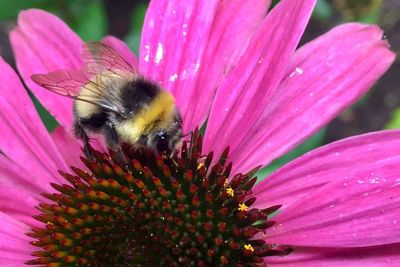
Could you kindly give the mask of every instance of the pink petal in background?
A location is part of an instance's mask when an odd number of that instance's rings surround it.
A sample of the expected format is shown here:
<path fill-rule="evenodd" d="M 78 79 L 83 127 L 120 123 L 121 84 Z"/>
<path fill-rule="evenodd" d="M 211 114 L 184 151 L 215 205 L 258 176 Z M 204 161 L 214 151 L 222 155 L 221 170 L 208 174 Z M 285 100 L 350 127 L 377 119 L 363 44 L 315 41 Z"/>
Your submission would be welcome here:
<path fill-rule="evenodd" d="M 382 133 L 373 134 L 363 136 L 364 140 L 354 138 L 343 141 L 331 146 L 333 148 L 345 147 L 346 141 L 349 146 L 348 152 L 328 148 L 323 148 L 312 156 L 307 156 L 314 164 L 302 164 L 317 173 L 317 177 L 324 179 L 322 168 L 329 169 L 325 172 L 330 174 L 331 182 L 316 188 L 284 208 L 274 219 L 277 223 L 267 231 L 266 238 L 272 243 L 319 247 L 355 247 L 372 246 L 385 244 L 400 243 L 400 225 L 398 221 L 398 211 L 400 207 L 400 197 L 398 193 L 400 184 L 400 161 L 399 146 L 395 147 L 399 139 L 392 143 L 392 148 L 386 148 L 387 152 L 379 149 L 380 144 L 385 145 L 382 140 L 385 136 L 393 140 L 394 135 L 399 135 L 399 131 L 390 131 Z M 365 148 L 360 150 L 356 144 L 366 142 L 370 137 L 375 138 L 377 142 L 371 142 L 369 146 L 360 146 Z M 267 199 L 267 193 L 260 193 L 260 199 L 257 206 L 262 203 L 272 205 Z M 363 160 L 361 155 L 367 158 L 370 152 L 373 160 Z M 351 158 L 351 147 L 355 147 L 354 158 Z M 307 183 L 307 171 L 302 178 Z M 318 163 L 318 156 L 322 156 L 320 165 Z M 339 167 L 343 163 L 347 168 Z M 379 143 L 379 134 L 382 139 Z M 351 161 L 354 166 L 349 166 Z M 355 160 L 361 160 L 360 164 Z M 312 171 L 308 172 L 312 175 Z"/>
<path fill-rule="evenodd" d="M 16 59 L 18 69 L 28 87 L 33 91 L 35 95 L 64 128 L 69 129 L 71 124 L 72 116 L 72 100 L 65 97 L 61 97 L 35 84 L 31 79 L 32 74 L 48 72 L 61 69 L 76 69 L 82 67 L 82 61 L 80 55 L 83 43 L 79 37 L 61 20 L 53 14 L 44 11 L 33 9 L 22 11 L 18 18 L 18 25 L 10 34 L 10 40 Z"/>
<path fill-rule="evenodd" d="M 400 181 L 398 174 L 400 170 L 399 164 L 400 156 L 394 159 L 394 163 L 386 162 L 373 166 L 368 170 L 358 173 L 356 177 L 329 184 L 314 193 L 295 203 L 273 218 L 278 223 L 267 232 L 268 241 L 273 243 L 303 246 L 336 247 L 359 247 L 386 244 L 400 243 L 400 228 L 398 212 L 400 205 L 399 189 Z"/>
<path fill-rule="evenodd" d="M 50 136 L 38 115 L 28 95 L 14 71 L 0 57 L 0 78 L 3 81 L 2 86 L 3 91 L 0 97 L 0 145 L 2 152 L 18 166 L 34 177 L 42 179 L 42 182 L 54 181 L 54 177 L 58 177 L 57 170 L 68 168 L 62 156 L 57 149 Z"/>
<path fill-rule="evenodd" d="M 29 255 L 35 250 L 33 246 L 29 244 L 30 238 L 23 234 L 29 231 L 29 226 L 21 222 L 2 212 L 0 212 L 0 248 L 2 252 L 0 255 L 0 266 L 14 266 L 18 267 L 22 266 L 25 261 L 33 257 Z"/>
<path fill-rule="evenodd" d="M 298 247 L 294 247 L 294 251 L 290 254 L 284 257 L 270 257 L 264 258 L 269 266 L 290 266 L 301 267 L 305 266 L 326 267 L 348 267 L 361 266 L 365 267 L 388 266 L 398 266 L 400 263 L 400 257 L 398 248 L 400 244 L 390 244 L 392 245 L 387 245 L 359 248 L 318 248 Z"/>
<path fill-rule="evenodd" d="M 126 43 L 115 37 L 110 35 L 105 37 L 100 41 L 103 43 L 107 45 L 112 47 L 125 61 L 138 70 L 138 60 L 134 54 L 130 49 Z"/>
<path fill-rule="evenodd" d="M 231 0 L 229 1 L 221 1 L 215 14 L 210 35 L 208 39 L 204 53 L 202 57 L 202 65 L 199 69 L 199 73 L 197 79 L 191 84 L 191 88 L 184 87 L 179 85 L 179 90 L 186 91 L 190 90 L 190 95 L 186 96 L 182 101 L 186 101 L 185 108 L 183 115 L 185 127 L 184 131 L 193 130 L 196 126 L 201 127 L 205 120 L 211 107 L 212 99 L 218 86 L 223 78 L 237 62 L 247 46 L 252 36 L 267 12 L 270 4 L 270 0 L 249 0 L 245 1 L 239 0 Z M 174 82 L 179 83 L 180 80 L 179 75 Z"/>
<path fill-rule="evenodd" d="M 286 207 L 290 206 L 297 201 L 311 194 L 325 185 L 355 176 L 361 171 L 372 166 L 380 166 L 382 158 L 392 160 L 400 154 L 400 131 L 383 131 L 381 132 L 370 133 L 341 140 L 324 146 L 309 152 L 284 166 L 256 185 L 253 191 L 257 195 L 257 199 L 254 205 L 259 208 L 272 205 L 282 205 Z"/>
<path fill-rule="evenodd" d="M 268 100 L 284 76 L 287 66 L 305 28 L 315 4 L 315 0 L 283 0 L 270 12 L 260 26 L 240 60 L 228 75 L 220 87 L 213 103 L 206 131 L 204 143 L 205 151 L 214 151 L 217 156 L 229 145 L 233 146 L 241 140 L 254 122 L 255 118 L 261 115 Z"/>
<path fill-rule="evenodd" d="M 245 171 L 260 164 L 266 165 L 276 158 L 282 155 L 314 133 L 331 120 L 340 112 L 358 99 L 383 75 L 393 62 L 395 57 L 394 53 L 389 50 L 387 42 L 382 39 L 383 32 L 378 27 L 354 23 L 349 23 L 338 27 L 304 46 L 297 51 L 288 69 L 285 79 L 270 98 L 267 107 L 242 142 L 235 142 L 232 151 L 233 159 L 238 165 L 238 171 Z"/>
<path fill-rule="evenodd" d="M 57 127 L 51 134 L 52 139 L 55 144 L 60 152 L 64 157 L 68 166 L 72 166 L 83 169 L 87 169 L 85 166 L 79 158 L 83 155 L 81 142 L 76 139 L 71 133 L 66 132 L 63 127 Z"/>
<path fill-rule="evenodd" d="M 26 171 L 24 167 L 19 165 L 9 158 L 3 155 L 0 155 L 0 183 L 8 184 L 24 188 L 24 190 L 31 192 L 32 194 L 36 194 L 37 192 L 41 192 L 44 190 L 51 190 L 51 186 L 44 181 L 45 177 L 41 175 L 37 177 Z M 51 183 L 51 180 L 47 181 Z"/>
<path fill-rule="evenodd" d="M 0 189 L 2 193 L 0 195 L 0 211 L 12 217 L 12 218 L 31 226 L 41 226 L 43 225 L 31 216 L 39 214 L 39 211 L 35 208 L 40 202 L 39 198 L 41 198 L 39 195 L 40 191 L 35 194 L 24 189 L 25 188 L 12 185 L 2 184 L 0 181 Z M 35 197 L 37 194 L 38 198 Z"/>

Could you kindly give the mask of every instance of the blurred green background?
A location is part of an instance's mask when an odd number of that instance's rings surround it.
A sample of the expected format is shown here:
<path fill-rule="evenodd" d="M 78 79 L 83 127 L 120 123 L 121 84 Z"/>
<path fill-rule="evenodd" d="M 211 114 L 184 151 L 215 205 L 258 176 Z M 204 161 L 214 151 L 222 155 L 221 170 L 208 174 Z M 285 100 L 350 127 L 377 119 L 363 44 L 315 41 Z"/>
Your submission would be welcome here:
<path fill-rule="evenodd" d="M 137 54 L 140 39 L 141 29 L 148 1 L 106 0 L 18 0 L 14 1 L 0 1 L 0 55 L 13 66 L 14 63 L 8 40 L 8 32 L 16 25 L 16 18 L 20 10 L 34 7 L 49 11 L 61 17 L 84 40 L 100 40 L 104 35 L 112 34 L 126 41 L 132 50 Z M 344 112 L 330 124 L 301 145 L 260 172 L 258 176 L 263 176 L 290 160 L 316 147 L 346 137 L 387 128 L 400 128 L 400 92 L 399 88 L 400 80 L 400 67 L 398 59 L 390 70 L 375 86 L 373 90 L 360 101 Z M 378 24 L 385 30 L 386 35 L 392 46 L 392 50 L 398 52 L 400 48 L 400 0 L 318 0 L 312 19 L 300 43 L 306 43 L 338 24 L 348 21 L 357 21 Z M 46 125 L 51 132 L 56 126 L 56 122 L 34 98 L 36 105 Z M 273 1 L 274 5 L 279 1 Z"/>

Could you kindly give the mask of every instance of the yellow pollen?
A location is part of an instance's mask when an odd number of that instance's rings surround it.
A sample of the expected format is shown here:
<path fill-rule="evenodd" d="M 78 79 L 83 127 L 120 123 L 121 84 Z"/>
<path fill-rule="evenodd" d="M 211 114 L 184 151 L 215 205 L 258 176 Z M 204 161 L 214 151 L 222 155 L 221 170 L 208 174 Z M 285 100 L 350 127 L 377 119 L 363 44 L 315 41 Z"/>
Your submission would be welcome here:
<path fill-rule="evenodd" d="M 235 196 L 234 195 L 234 189 L 233 189 L 230 187 L 229 186 L 226 190 L 227 194 L 231 197 Z"/>
<path fill-rule="evenodd" d="M 254 249 L 251 244 L 245 244 L 244 247 L 245 250 L 250 250 L 248 251 L 254 252 Z"/>
<path fill-rule="evenodd" d="M 238 210 L 241 211 L 246 211 L 248 209 L 248 205 L 247 207 L 244 203 L 240 203 L 242 204 L 239 204 Z"/>
<path fill-rule="evenodd" d="M 205 166 L 203 162 L 202 162 L 198 164 L 197 170 L 199 170 L 203 167 Z"/>

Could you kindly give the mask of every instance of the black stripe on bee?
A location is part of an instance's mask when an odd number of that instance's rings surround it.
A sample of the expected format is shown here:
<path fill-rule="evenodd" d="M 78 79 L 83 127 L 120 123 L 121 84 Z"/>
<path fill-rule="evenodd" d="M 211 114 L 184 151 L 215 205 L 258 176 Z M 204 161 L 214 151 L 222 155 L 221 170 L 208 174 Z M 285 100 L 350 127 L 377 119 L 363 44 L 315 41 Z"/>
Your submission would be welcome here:
<path fill-rule="evenodd" d="M 123 106 L 129 111 L 135 113 L 139 112 L 143 107 L 151 103 L 152 100 L 157 96 L 160 91 L 159 87 L 153 83 L 140 78 L 127 84 L 125 89 L 120 91 L 121 93 L 121 98 L 123 102 Z"/>
<path fill-rule="evenodd" d="M 91 113 L 93 114 L 89 117 L 84 118 L 80 118 L 80 124 L 84 127 L 91 130 L 96 132 L 102 129 L 105 124 L 108 120 L 108 114 L 105 112 L 98 112 L 96 113 Z"/>

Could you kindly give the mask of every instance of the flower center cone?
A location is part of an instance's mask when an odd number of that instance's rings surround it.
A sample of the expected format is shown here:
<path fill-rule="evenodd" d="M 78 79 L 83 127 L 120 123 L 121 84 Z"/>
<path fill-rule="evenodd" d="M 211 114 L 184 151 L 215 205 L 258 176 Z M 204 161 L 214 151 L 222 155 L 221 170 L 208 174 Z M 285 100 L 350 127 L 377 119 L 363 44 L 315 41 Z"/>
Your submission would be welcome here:
<path fill-rule="evenodd" d="M 66 184 L 51 184 L 59 193 L 43 194 L 50 202 L 38 205 L 41 214 L 34 217 L 45 225 L 40 228 L 33 228 L 28 235 L 36 240 L 30 242 L 40 250 L 33 253 L 34 259 L 26 263 L 30 265 L 53 266 L 264 266 L 263 257 L 288 254 L 289 250 L 285 247 L 269 244 L 264 240 L 256 237 L 260 233 L 265 234 L 266 229 L 274 224 L 268 217 L 281 207 L 275 206 L 263 209 L 251 208 L 256 199 L 251 190 L 255 183 L 254 171 L 247 174 L 238 174 L 230 176 L 231 164 L 226 164 L 228 149 L 213 163 L 213 152 L 205 156 L 201 154 L 202 138 L 195 130 L 190 141 L 184 141 L 181 150 L 172 158 L 163 157 L 145 149 L 133 151 L 124 150 L 131 164 L 126 169 L 115 163 L 113 155 L 97 152 L 94 162 L 81 158 L 91 172 L 87 172 L 71 167 L 75 174 L 59 173 L 66 179 Z"/>

